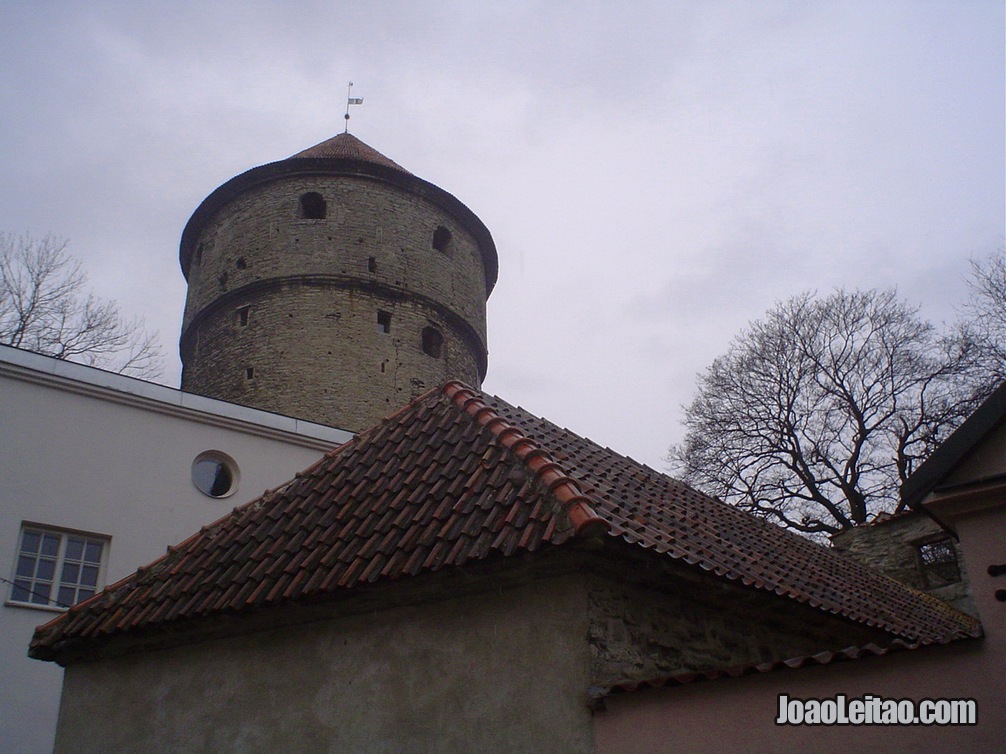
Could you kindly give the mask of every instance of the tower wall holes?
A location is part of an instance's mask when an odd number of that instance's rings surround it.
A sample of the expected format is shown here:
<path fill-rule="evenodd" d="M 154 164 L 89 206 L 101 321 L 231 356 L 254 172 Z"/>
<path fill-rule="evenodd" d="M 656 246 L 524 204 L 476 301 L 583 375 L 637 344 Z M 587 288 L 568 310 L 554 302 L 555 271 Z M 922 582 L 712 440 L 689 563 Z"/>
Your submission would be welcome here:
<path fill-rule="evenodd" d="M 440 225 L 434 231 L 432 239 L 432 248 L 441 252 L 447 252 L 452 236 L 451 232 L 445 227 Z"/>
<path fill-rule="evenodd" d="M 442 333 L 437 329 L 431 326 L 428 326 L 422 329 L 421 337 L 422 351 L 436 360 L 442 358 L 444 339 Z"/>
<path fill-rule="evenodd" d="M 308 192 L 301 195 L 299 199 L 299 205 L 300 209 L 299 216 L 304 219 L 325 219 L 327 214 L 327 204 L 324 198 L 318 192 Z"/>

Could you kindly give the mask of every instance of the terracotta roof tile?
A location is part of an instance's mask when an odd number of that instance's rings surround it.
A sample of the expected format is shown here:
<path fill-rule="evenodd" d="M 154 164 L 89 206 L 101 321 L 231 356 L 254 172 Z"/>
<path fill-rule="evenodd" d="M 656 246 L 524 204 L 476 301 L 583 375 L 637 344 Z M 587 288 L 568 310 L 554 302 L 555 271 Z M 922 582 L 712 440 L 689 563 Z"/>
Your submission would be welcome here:
<path fill-rule="evenodd" d="M 61 647 L 102 635 L 128 632 L 193 617 L 322 596 L 382 579 L 397 579 L 487 558 L 561 545 L 589 531 L 638 545 L 655 554 L 688 563 L 718 576 L 809 604 L 911 642 L 936 642 L 980 633 L 977 622 L 939 601 L 886 578 L 830 550 L 710 498 L 681 483 L 514 406 L 452 382 L 428 393 L 331 453 L 286 484 L 207 526 L 153 563 L 38 629 L 30 653 L 43 659 L 57 656 Z"/>

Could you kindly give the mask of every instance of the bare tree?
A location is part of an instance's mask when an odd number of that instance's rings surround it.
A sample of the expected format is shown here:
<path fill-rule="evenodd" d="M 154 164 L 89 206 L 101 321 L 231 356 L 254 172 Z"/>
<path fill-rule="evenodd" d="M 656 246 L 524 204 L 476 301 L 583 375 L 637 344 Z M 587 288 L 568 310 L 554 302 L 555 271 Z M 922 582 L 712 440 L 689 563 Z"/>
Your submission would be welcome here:
<path fill-rule="evenodd" d="M 982 259 L 971 260 L 970 296 L 963 308 L 964 319 L 961 326 L 962 335 L 976 351 L 976 357 L 991 377 L 999 382 L 1006 381 L 1006 248 L 1001 248 Z"/>
<path fill-rule="evenodd" d="M 67 242 L 52 236 L 39 238 L 0 232 L 0 343 L 137 377 L 154 378 L 161 373 L 161 351 L 156 333 L 147 333 L 142 318 L 123 319 L 115 302 L 102 300 L 85 291 L 87 277 L 80 265 L 66 250 Z"/>
<path fill-rule="evenodd" d="M 669 458 L 675 471 L 688 482 L 731 503 L 806 534 L 833 533 L 866 522 L 874 513 L 900 510 L 898 488 L 913 468 L 949 433 L 990 389 L 990 383 L 977 372 L 970 348 L 958 338 L 943 337 L 911 307 L 899 301 L 894 290 L 857 292 L 839 291 L 822 299 L 807 293 L 778 305 L 734 340 L 728 352 L 700 376 L 698 392 L 685 414 L 686 435 L 682 444 L 671 448 Z"/>

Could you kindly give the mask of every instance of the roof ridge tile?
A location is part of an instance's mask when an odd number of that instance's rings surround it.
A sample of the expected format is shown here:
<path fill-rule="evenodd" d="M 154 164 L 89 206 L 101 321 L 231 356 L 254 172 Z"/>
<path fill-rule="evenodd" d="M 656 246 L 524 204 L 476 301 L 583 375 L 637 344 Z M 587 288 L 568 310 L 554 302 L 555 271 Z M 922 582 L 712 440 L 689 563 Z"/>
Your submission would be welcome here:
<path fill-rule="evenodd" d="M 610 523 L 594 511 L 589 500 L 583 493 L 575 479 L 563 473 L 561 465 L 554 461 L 548 451 L 529 438 L 486 403 L 470 388 L 458 381 L 450 381 L 442 387 L 443 393 L 455 404 L 491 432 L 502 445 L 514 453 L 540 478 L 559 501 L 574 527 L 574 533 L 578 535 L 591 531 L 610 531 Z"/>

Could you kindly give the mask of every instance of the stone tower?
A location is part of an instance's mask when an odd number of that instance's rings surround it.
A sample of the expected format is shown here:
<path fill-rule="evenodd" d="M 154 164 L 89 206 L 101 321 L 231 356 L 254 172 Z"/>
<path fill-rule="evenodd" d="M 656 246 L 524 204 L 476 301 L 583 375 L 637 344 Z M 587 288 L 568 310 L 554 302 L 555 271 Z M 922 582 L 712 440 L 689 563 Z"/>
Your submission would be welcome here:
<path fill-rule="evenodd" d="M 479 387 L 487 369 L 486 301 L 495 283 L 498 263 L 493 239 L 484 224 L 454 196 L 409 172 L 350 134 L 341 134 L 289 158 L 250 169 L 221 185 L 200 204 L 185 227 L 180 244 L 180 263 L 189 286 L 180 339 L 183 390 L 355 431 L 367 428 L 420 393 L 450 378 Z"/>

